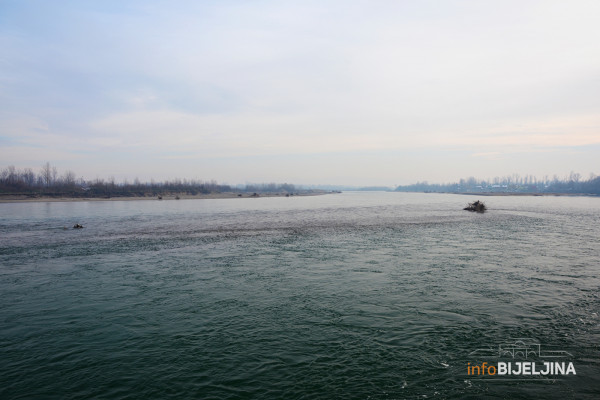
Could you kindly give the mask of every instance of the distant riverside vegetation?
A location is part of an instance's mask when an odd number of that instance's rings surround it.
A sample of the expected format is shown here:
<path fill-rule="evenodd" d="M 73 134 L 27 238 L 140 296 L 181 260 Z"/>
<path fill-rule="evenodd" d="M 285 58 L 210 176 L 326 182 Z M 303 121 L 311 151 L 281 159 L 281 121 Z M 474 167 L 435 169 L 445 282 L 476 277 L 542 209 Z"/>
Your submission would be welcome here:
<path fill-rule="evenodd" d="M 159 196 L 173 194 L 201 195 L 215 193 L 248 193 L 252 194 L 265 193 L 276 193 L 285 194 L 304 193 L 312 191 L 298 188 L 294 185 L 285 183 L 251 184 L 233 187 L 229 185 L 219 184 L 215 181 L 209 181 L 178 179 L 160 182 L 140 182 L 137 178 L 132 183 L 126 182 L 117 183 L 114 178 L 89 180 L 77 178 L 75 172 L 67 171 L 61 174 L 56 168 L 47 163 L 37 172 L 30 168 L 20 169 L 10 166 L 0 171 L 0 195 L 21 195 L 29 197 L 71 197 L 76 198 L 101 197 L 138 197 Z"/>
<path fill-rule="evenodd" d="M 530 175 L 526 176 L 520 176 L 516 174 L 510 177 L 494 178 L 491 180 L 480 180 L 473 177 L 466 179 L 461 179 L 458 183 L 442 184 L 430 184 L 426 182 L 419 182 L 415 184 L 403 186 L 399 186 L 394 190 L 404 192 L 423 192 L 458 193 L 548 193 L 583 194 L 600 195 L 600 177 L 593 174 L 586 180 L 581 179 L 581 174 L 572 172 L 569 176 L 562 178 L 555 176 L 551 179 L 547 177 L 540 179 Z"/>

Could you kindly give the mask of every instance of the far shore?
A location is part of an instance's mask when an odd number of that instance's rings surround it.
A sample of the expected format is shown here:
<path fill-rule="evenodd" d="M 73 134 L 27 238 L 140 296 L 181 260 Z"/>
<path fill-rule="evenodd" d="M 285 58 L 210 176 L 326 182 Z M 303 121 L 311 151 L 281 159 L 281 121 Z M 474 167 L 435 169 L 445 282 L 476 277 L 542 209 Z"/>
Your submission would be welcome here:
<path fill-rule="evenodd" d="M 594 197 L 598 197 L 598 195 L 589 193 L 524 193 L 498 192 L 459 192 L 455 193 L 449 192 L 445 193 L 464 195 L 475 196 L 569 196 L 573 197 L 575 196 Z"/>
<path fill-rule="evenodd" d="M 287 193 L 241 193 L 229 192 L 189 195 L 191 194 L 175 194 L 161 195 L 162 199 L 157 196 L 137 196 L 91 197 L 45 196 L 43 195 L 34 197 L 27 195 L 4 195 L 0 196 L 0 203 L 40 202 L 71 202 L 94 201 L 131 201 L 144 200 L 163 201 L 178 200 L 201 199 L 257 198 L 266 197 L 287 197 L 310 196 L 324 195 L 330 192 L 300 192 L 291 194 Z"/>

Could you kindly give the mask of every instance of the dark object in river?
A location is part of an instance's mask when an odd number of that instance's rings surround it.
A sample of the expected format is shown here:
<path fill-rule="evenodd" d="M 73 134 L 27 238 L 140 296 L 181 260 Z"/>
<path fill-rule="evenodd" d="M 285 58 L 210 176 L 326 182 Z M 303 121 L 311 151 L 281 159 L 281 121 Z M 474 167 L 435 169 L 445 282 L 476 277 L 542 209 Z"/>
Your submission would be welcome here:
<path fill-rule="evenodd" d="M 486 207 L 484 203 L 478 200 L 477 201 L 467 204 L 469 205 L 463 209 L 465 210 L 482 213 L 486 211 Z"/>
<path fill-rule="evenodd" d="M 78 223 L 74 225 L 73 228 L 74 229 L 80 229 L 85 228 L 80 224 Z"/>

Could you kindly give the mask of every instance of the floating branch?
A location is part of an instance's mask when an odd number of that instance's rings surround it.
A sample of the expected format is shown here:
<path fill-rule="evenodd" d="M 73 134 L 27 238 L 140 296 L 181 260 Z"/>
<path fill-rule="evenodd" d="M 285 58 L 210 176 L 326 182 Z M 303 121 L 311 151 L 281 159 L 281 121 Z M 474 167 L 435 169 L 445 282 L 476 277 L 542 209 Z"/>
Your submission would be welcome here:
<path fill-rule="evenodd" d="M 467 204 L 469 205 L 463 209 L 469 211 L 482 213 L 486 211 L 486 207 L 484 203 L 478 200 L 477 201 Z"/>

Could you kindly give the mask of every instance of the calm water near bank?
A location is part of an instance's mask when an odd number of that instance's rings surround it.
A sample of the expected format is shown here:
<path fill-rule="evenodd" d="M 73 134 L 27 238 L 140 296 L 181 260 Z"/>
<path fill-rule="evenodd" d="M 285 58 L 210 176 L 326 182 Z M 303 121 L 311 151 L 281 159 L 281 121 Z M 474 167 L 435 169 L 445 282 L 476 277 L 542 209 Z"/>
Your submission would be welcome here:
<path fill-rule="evenodd" d="M 128 399 L 168 398 L 187 399 L 287 398 L 292 399 L 332 398 L 383 399 L 406 398 L 600 398 L 600 198 L 574 197 L 484 197 L 489 212 L 480 215 L 461 210 L 474 197 L 445 194 L 386 193 L 349 193 L 323 196 L 245 199 L 0 204 L 0 399 L 64 399 L 87 398 Z M 559 353 L 575 367 L 577 375 L 489 377 L 467 375 L 467 363 L 497 362 L 497 347 L 517 340 Z M 86 226 L 82 230 L 64 229 L 77 223 Z"/>

